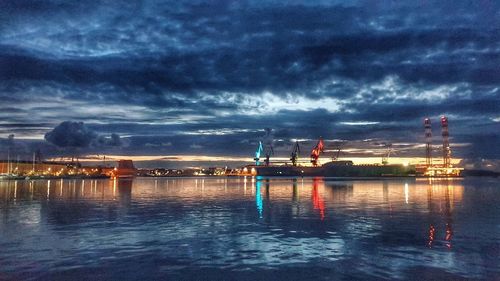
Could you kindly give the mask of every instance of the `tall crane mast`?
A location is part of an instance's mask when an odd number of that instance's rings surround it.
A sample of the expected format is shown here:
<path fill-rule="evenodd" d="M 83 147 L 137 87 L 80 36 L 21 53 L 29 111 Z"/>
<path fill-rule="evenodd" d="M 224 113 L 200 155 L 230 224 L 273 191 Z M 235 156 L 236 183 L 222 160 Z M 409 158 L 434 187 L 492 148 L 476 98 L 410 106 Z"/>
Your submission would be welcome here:
<path fill-rule="evenodd" d="M 432 154 L 431 156 L 432 150 L 432 137 L 431 122 L 429 118 L 425 118 L 424 121 L 425 134 L 426 144 L 426 166 L 428 167 L 432 166 Z"/>
<path fill-rule="evenodd" d="M 442 115 L 441 120 L 442 131 L 443 143 L 443 167 L 446 168 L 450 167 L 451 151 L 449 143 L 448 118 Z"/>

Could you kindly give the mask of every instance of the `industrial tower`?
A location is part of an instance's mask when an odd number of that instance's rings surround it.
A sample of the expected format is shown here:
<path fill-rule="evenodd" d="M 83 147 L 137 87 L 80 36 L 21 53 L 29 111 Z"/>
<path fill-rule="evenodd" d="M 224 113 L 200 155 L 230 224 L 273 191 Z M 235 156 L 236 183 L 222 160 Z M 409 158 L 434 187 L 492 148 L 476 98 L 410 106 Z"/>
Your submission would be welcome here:
<path fill-rule="evenodd" d="M 449 144 L 449 136 L 448 125 L 448 121 L 447 117 L 443 116 L 441 118 L 442 133 L 443 141 L 443 167 L 446 168 L 450 167 L 451 150 Z"/>
<path fill-rule="evenodd" d="M 425 118 L 424 121 L 425 134 L 426 144 L 426 166 L 428 167 L 432 166 L 432 154 L 431 156 L 432 148 L 432 139 L 431 122 L 429 118 Z"/>

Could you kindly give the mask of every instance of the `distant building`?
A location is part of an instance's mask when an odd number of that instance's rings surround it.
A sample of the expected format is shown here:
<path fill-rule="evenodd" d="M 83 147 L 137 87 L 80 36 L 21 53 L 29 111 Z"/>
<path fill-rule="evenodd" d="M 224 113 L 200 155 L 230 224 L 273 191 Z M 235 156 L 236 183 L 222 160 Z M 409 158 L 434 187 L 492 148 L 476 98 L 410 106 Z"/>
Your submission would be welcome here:
<path fill-rule="evenodd" d="M 132 160 L 119 160 L 118 162 L 118 166 L 113 170 L 112 175 L 112 176 L 119 177 L 132 177 L 136 176 L 137 172 L 137 169 L 135 168 Z"/>

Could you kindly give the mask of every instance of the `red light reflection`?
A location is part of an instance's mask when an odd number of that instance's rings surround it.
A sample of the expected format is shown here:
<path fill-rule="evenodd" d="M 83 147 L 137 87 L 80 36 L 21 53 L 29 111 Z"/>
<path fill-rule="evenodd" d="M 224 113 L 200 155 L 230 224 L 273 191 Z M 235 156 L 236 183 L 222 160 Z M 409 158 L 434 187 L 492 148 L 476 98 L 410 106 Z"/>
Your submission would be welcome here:
<path fill-rule="evenodd" d="M 314 177 L 313 184 L 313 191 L 312 193 L 313 207 L 315 210 L 319 210 L 321 220 L 324 220 L 325 216 L 325 206 L 324 201 L 320 194 L 319 195 L 318 187 L 319 183 L 319 179 L 315 178 Z"/>

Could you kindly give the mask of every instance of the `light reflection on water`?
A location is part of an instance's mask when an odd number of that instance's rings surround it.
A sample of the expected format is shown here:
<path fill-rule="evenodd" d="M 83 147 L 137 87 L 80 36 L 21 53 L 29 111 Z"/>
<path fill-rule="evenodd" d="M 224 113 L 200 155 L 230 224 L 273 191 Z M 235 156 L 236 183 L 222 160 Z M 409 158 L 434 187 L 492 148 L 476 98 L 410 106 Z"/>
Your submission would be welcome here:
<path fill-rule="evenodd" d="M 431 181 L 425 180 L 346 181 L 318 178 L 140 178 L 132 180 L 60 180 L 0 181 L 0 276 L 9 279 L 72 279 L 76 277 L 101 280 L 147 278 L 218 279 L 222 276 L 227 279 L 364 279 L 368 278 L 433 279 L 479 278 L 494 279 L 500 272 L 498 262 L 499 254 L 500 220 L 498 181 L 493 179 L 476 179 Z"/>

